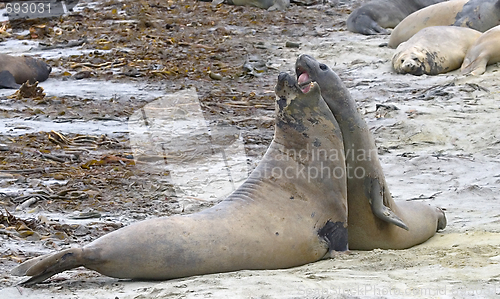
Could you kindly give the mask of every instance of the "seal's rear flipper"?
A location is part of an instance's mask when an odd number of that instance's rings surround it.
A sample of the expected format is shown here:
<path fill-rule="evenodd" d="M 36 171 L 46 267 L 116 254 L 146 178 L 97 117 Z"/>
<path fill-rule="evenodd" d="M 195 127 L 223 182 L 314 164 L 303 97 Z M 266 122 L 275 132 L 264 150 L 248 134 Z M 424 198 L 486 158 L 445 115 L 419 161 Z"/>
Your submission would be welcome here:
<path fill-rule="evenodd" d="M 1 71 L 0 74 L 0 88 L 5 88 L 18 89 L 21 85 L 16 83 L 15 79 L 12 74 L 8 71 Z"/>
<path fill-rule="evenodd" d="M 475 76 L 484 74 L 488 62 L 486 59 L 478 57 L 478 58 L 471 62 L 467 60 L 467 56 L 466 59 L 465 58 L 461 67 L 461 74 L 464 75 L 473 75 Z"/>
<path fill-rule="evenodd" d="M 367 192 L 367 197 L 370 198 L 370 202 L 373 214 L 380 219 L 387 222 L 395 225 L 406 230 L 409 230 L 408 226 L 388 207 L 383 204 L 384 196 L 384 191 L 377 178 L 366 177 L 365 182 L 365 192 Z"/>
<path fill-rule="evenodd" d="M 447 220 L 444 211 L 440 208 L 438 207 L 436 208 L 439 216 L 438 217 L 438 222 L 436 231 L 439 231 L 445 228 L 447 224 Z"/>
<path fill-rule="evenodd" d="M 358 11 L 359 12 L 353 12 L 349 17 L 347 21 L 347 27 L 349 31 L 354 32 L 360 33 L 366 35 L 389 35 L 391 32 L 383 28 L 375 21 L 368 15 L 362 14 Z"/>
<path fill-rule="evenodd" d="M 41 282 L 50 277 L 56 274 L 82 265 L 78 257 L 81 255 L 82 249 L 67 249 L 60 252 L 43 256 L 29 260 L 11 270 L 11 274 L 17 276 L 33 276 L 29 279 L 20 283 L 21 285 L 28 286 Z"/>

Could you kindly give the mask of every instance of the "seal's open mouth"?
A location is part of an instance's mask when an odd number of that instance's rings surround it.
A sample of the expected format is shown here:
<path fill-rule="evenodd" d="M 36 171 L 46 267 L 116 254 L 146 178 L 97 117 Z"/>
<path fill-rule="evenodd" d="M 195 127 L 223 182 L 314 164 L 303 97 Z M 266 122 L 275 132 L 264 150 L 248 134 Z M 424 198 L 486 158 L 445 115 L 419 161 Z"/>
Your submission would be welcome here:
<path fill-rule="evenodd" d="M 303 93 L 305 93 L 309 92 L 310 89 L 313 84 L 313 82 L 310 78 L 308 73 L 302 70 L 298 69 L 296 71 L 298 77 L 297 79 L 297 83 L 301 89 Z"/>

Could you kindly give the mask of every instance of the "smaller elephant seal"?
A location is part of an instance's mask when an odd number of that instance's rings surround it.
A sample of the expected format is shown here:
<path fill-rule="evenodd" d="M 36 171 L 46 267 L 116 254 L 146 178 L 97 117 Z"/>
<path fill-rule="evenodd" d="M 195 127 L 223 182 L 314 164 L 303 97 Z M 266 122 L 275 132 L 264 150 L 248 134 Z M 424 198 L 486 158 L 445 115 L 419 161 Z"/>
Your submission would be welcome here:
<path fill-rule="evenodd" d="M 446 0 L 373 0 L 354 10 L 349 16 L 347 20 L 347 29 L 352 32 L 368 35 L 383 34 L 389 34 L 390 32 L 384 28 L 394 28 L 405 18 L 412 13 L 427 6 L 441 2 Z"/>
<path fill-rule="evenodd" d="M 461 74 L 482 75 L 486 70 L 486 66 L 500 61 L 500 25 L 499 25 L 483 33 L 473 44 L 469 49 L 464 59 L 461 69 Z"/>
<path fill-rule="evenodd" d="M 206 2 L 210 2 L 210 1 L 214 4 L 218 4 L 223 3 L 232 5 L 243 6 L 251 6 L 269 10 L 284 10 L 290 6 L 290 0 L 212 0 L 214 1 L 208 0 L 200 0 Z"/>
<path fill-rule="evenodd" d="M 13 269 L 11 274 L 31 276 L 23 285 L 31 285 L 42 281 L 57 273 L 80 266 L 117 278 L 152 280 L 164 280 L 189 276 L 242 270 L 287 268 L 314 262 L 331 255 L 333 251 L 347 251 L 347 193 L 344 151 L 341 131 L 332 113 L 321 96 L 320 86 L 316 83 L 311 83 L 307 92 L 302 92 L 294 78 L 286 73 L 280 73 L 275 91 L 277 96 L 275 131 L 273 140 L 262 160 L 244 183 L 227 198 L 215 206 L 197 213 L 151 219 L 135 223 L 105 235 L 80 248 L 73 248 L 31 259 Z"/>
<path fill-rule="evenodd" d="M 481 36 L 481 32 L 469 28 L 450 26 L 434 26 L 423 29 L 413 36 L 407 41 L 400 44 L 397 48 L 392 60 L 393 69 L 398 73 L 403 74 L 407 73 L 419 76 L 423 74 L 431 75 L 435 75 L 448 72 L 460 68 L 469 47 Z"/>
<path fill-rule="evenodd" d="M 453 0 L 432 5 L 415 12 L 411 14 L 395 27 L 391 34 L 388 46 L 395 49 L 400 43 L 406 41 L 423 28 L 433 26 L 454 26 L 467 27 L 482 32 L 484 32 L 500 24 L 500 0 Z"/>
<path fill-rule="evenodd" d="M 425 203 L 410 201 L 394 202 L 386 182 L 380 162 L 374 140 L 365 122 L 349 92 L 340 79 L 327 65 L 318 62 L 310 56 L 302 54 L 296 62 L 296 71 L 299 85 L 308 87 L 308 82 L 317 82 L 321 89 L 322 96 L 338 122 L 342 133 L 344 145 L 347 176 L 348 230 L 349 248 L 359 250 L 369 250 L 377 248 L 386 249 L 404 249 L 421 243 L 429 239 L 439 230 L 446 227 L 446 218 L 444 213 L 441 209 L 432 207 Z"/>
<path fill-rule="evenodd" d="M 8 88 L 17 89 L 24 83 L 28 81 L 33 85 L 36 81 L 40 82 L 44 81 L 48 78 L 51 71 L 51 67 L 41 60 L 24 56 L 18 57 L 5 54 L 0 54 L 0 88 Z"/>

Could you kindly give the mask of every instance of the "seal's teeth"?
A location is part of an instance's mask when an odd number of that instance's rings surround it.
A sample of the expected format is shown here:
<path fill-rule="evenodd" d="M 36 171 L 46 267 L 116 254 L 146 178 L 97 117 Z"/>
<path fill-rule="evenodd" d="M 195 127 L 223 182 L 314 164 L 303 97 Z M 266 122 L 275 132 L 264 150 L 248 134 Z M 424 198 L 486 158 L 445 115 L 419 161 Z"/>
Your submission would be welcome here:
<path fill-rule="evenodd" d="M 303 93 L 308 93 L 314 84 L 312 81 L 309 81 L 309 84 L 304 87 L 301 86 L 301 89 Z"/>
<path fill-rule="evenodd" d="M 298 83 L 298 86 L 302 88 L 306 86 L 311 84 L 313 82 L 312 80 L 308 80 L 308 81 L 300 83 Z"/>

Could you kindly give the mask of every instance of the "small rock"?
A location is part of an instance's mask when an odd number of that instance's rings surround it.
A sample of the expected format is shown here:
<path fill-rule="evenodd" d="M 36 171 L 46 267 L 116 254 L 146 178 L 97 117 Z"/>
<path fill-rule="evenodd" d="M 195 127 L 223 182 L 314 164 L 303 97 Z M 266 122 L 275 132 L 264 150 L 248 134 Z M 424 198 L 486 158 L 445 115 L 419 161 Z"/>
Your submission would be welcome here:
<path fill-rule="evenodd" d="M 77 229 L 74 231 L 73 235 L 78 236 L 83 236 L 88 234 L 89 233 L 89 229 L 86 226 L 82 225 L 78 225 Z"/>
<path fill-rule="evenodd" d="M 295 42 L 287 41 L 285 45 L 285 47 L 290 48 L 299 48 L 301 44 L 297 42 Z"/>
<path fill-rule="evenodd" d="M 222 80 L 223 76 L 220 74 L 209 71 L 208 73 L 210 78 L 214 80 Z"/>
<path fill-rule="evenodd" d="M 74 79 L 79 80 L 86 78 L 90 78 L 92 74 L 92 72 L 90 71 L 81 71 L 79 72 L 74 75 L 73 76 Z"/>

